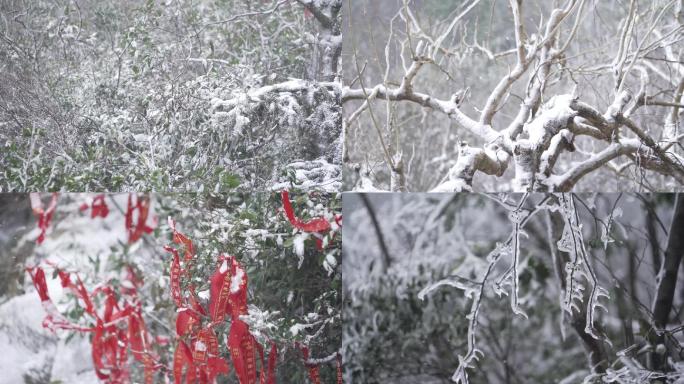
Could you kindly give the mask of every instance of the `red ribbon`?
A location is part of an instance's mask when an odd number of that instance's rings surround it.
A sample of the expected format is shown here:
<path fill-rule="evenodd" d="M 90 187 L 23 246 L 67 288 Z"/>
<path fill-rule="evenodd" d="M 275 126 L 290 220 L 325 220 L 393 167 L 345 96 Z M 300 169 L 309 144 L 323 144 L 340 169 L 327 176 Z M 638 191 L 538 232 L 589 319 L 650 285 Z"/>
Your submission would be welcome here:
<path fill-rule="evenodd" d="M 44 272 L 42 268 L 38 267 L 27 267 L 26 269 L 30 276 L 42 302 L 50 301 L 50 299 L 48 291 Z"/>
<path fill-rule="evenodd" d="M 210 279 L 210 294 L 209 311 L 212 321 L 216 323 L 223 321 L 226 313 L 230 307 L 231 272 L 231 258 L 224 258 L 219 267 Z"/>
<path fill-rule="evenodd" d="M 201 321 L 199 317 L 195 314 L 188 308 L 181 308 L 176 320 L 176 334 L 180 337 L 195 333 Z"/>
<path fill-rule="evenodd" d="M 210 280 L 210 296 L 209 311 L 211 318 L 214 323 L 218 323 L 224 320 L 226 313 L 230 312 L 231 318 L 236 318 L 240 315 L 247 314 L 247 287 L 248 281 L 246 273 L 237 260 L 231 256 L 221 256 L 218 268 L 212 276 Z"/>
<path fill-rule="evenodd" d="M 190 292 L 190 303 L 195 311 L 199 314 L 207 317 L 207 313 L 204 308 L 199 302 L 195 290 L 194 286 L 191 284 L 188 288 Z"/>
<path fill-rule="evenodd" d="M 77 274 L 77 284 L 75 284 L 71 281 L 70 274 L 60 269 L 56 269 L 60 278 L 62 287 L 70 289 L 73 293 L 83 301 L 85 305 L 85 311 L 93 316 L 95 312 L 93 304 L 83 283 L 79 276 Z"/>
<path fill-rule="evenodd" d="M 271 348 L 268 359 L 268 371 L 265 384 L 275 384 L 275 371 L 277 359 L 277 347 L 275 343 L 271 341 Z M 262 364 L 263 362 L 263 352 L 262 354 Z M 263 368 L 262 371 L 263 373 Z"/>
<path fill-rule="evenodd" d="M 283 208 L 288 219 L 293 226 L 305 232 L 314 233 L 323 233 L 331 229 L 330 223 L 326 219 L 321 217 L 312 219 L 308 221 L 303 221 L 295 216 L 289 197 L 289 192 L 284 190 L 281 193 Z"/>
<path fill-rule="evenodd" d="M 180 266 L 180 258 L 178 250 L 169 246 L 165 246 L 164 249 L 173 254 L 173 256 L 170 273 L 171 292 L 173 300 L 177 307 L 183 307 L 180 283 L 180 278 L 183 273 L 183 271 Z M 175 222 L 169 217 L 168 222 L 173 232 L 173 242 L 183 246 L 184 250 L 184 260 L 187 264 L 194 258 L 194 247 L 192 241 L 187 237 L 176 230 Z M 194 288 L 190 287 L 192 294 L 191 299 L 193 302 L 195 308 L 198 312 L 203 313 L 203 310 L 194 296 Z"/>
<path fill-rule="evenodd" d="M 256 342 L 250 332 L 248 325 L 238 318 L 232 319 L 228 340 L 228 345 L 237 377 L 238 377 L 240 384 L 256 384 L 256 362 L 254 346 Z"/>
<path fill-rule="evenodd" d="M 91 214 L 91 218 L 99 217 L 104 218 L 109 214 L 109 210 L 105 200 L 105 194 L 99 194 L 93 199 L 91 204 L 83 203 L 80 207 L 80 211 L 85 211 L 89 208 L 92 208 Z"/>
<path fill-rule="evenodd" d="M 295 216 L 289 197 L 288 191 L 281 191 L 281 199 L 286 216 L 293 226 L 307 233 L 313 233 L 315 239 L 316 245 L 319 250 L 323 250 L 323 236 L 332 229 L 331 223 L 322 217 L 316 218 L 305 222 Z M 335 215 L 334 219 L 337 225 L 341 227 L 342 225 L 342 215 Z M 332 240 L 336 233 L 333 233 Z"/>
<path fill-rule="evenodd" d="M 173 300 L 177 307 L 182 307 L 182 301 L 180 284 L 180 280 L 181 270 L 179 256 L 177 250 L 171 247 L 165 246 L 165 249 L 173 254 L 173 257 L 170 270 L 170 275 L 171 295 Z"/>
<path fill-rule="evenodd" d="M 319 368 L 318 364 L 309 364 L 305 362 L 309 359 L 309 347 L 301 345 L 300 348 L 303 354 L 304 360 L 308 370 L 310 380 L 311 380 L 312 384 L 320 384 L 320 375 Z"/>
<path fill-rule="evenodd" d="M 145 384 L 153 384 L 155 367 L 153 358 L 150 351 L 148 350 L 148 346 L 150 343 L 148 334 L 141 313 L 141 308 L 137 308 L 139 309 L 128 316 L 129 321 L 128 332 L 129 330 L 130 349 L 135 359 L 143 364 L 144 368 L 144 380 Z"/>
<path fill-rule="evenodd" d="M 176 332 L 179 339 L 174 356 L 173 372 L 175 384 L 190 383 L 211 383 L 219 374 L 228 374 L 230 369 L 228 363 L 219 356 L 217 339 L 212 326 L 223 322 L 228 314 L 231 319 L 227 344 L 239 384 L 256 384 L 258 379 L 260 384 L 276 384 L 277 345 L 272 342 L 267 364 L 264 358 L 264 350 L 249 329 L 249 325 L 239 318 L 247 312 L 247 296 L 248 278 L 246 272 L 235 257 L 221 255 L 216 270 L 210 278 L 210 296 L 207 312 L 198 301 L 192 285 L 187 286 L 190 291 L 189 303 L 180 300 L 180 279 L 184 274 L 183 269 L 173 267 L 181 258 L 177 249 L 168 246 L 164 248 L 173 254 L 171 284 L 172 295 L 180 308 L 176 322 Z M 191 240 L 176 230 L 174 222 L 170 219 L 169 224 L 174 233 L 174 243 L 184 245 L 187 260 L 191 260 L 194 253 Z M 306 364 L 309 376 L 313 384 L 320 384 L 319 364 Z M 304 223 L 294 218 L 300 229 L 325 228 L 320 224 Z M 337 383 L 342 384 L 341 360 L 337 361 Z M 286 192 L 284 192 L 285 210 L 292 212 Z M 261 362 L 261 370 L 257 376 L 257 351 Z M 307 361 L 309 356 L 308 347 L 301 347 Z M 207 315 L 211 321 L 208 325 L 201 325 Z M 336 223 L 341 225 L 341 216 L 335 216 Z"/>
<path fill-rule="evenodd" d="M 105 344 L 103 340 L 104 336 L 104 327 L 101 320 L 99 319 L 92 339 L 91 346 L 91 351 L 95 369 L 95 373 L 100 380 L 105 380 L 109 378 L 109 374 L 105 372 L 105 364 L 102 360 L 102 356 L 105 349 Z"/>
<path fill-rule="evenodd" d="M 179 308 L 179 312 L 176 322 L 176 332 L 179 338 L 187 338 L 190 342 L 189 346 L 184 341 L 180 340 L 174 356 L 174 379 L 176 383 L 183 383 L 183 375 L 185 371 L 185 383 L 212 383 L 219 374 L 228 375 L 230 368 L 228 363 L 219 357 L 218 341 L 212 328 L 213 324 L 217 323 L 223 320 L 230 304 L 230 286 L 233 269 L 231 257 L 222 258 L 222 262 L 227 264 L 224 272 L 218 271 L 212 276 L 210 291 L 211 290 L 209 313 L 213 322 L 206 327 L 202 326 L 202 316 L 206 316 L 207 312 L 199 302 L 193 285 L 188 285 L 189 294 L 189 303 L 182 299 L 180 279 L 185 273 L 180 267 L 180 255 L 177 249 L 166 245 L 165 249 L 173 254 L 171 273 L 171 291 L 174 301 Z M 169 225 L 173 231 L 173 242 L 182 246 L 185 262 L 191 262 L 194 257 L 194 247 L 192 241 L 186 236 L 178 231 L 173 220 L 169 218 Z M 222 296 L 219 291 L 225 291 Z"/>
<path fill-rule="evenodd" d="M 57 203 L 58 193 L 53 193 L 47 209 L 45 209 L 39 193 L 31 193 L 30 198 L 31 206 L 34 214 L 38 219 L 38 227 L 40 230 L 39 236 L 36 241 L 39 245 L 45 240 L 46 233 L 52 219 Z"/>
<path fill-rule="evenodd" d="M 184 246 L 184 261 L 189 262 L 193 258 L 195 253 L 193 243 L 187 236 L 176 230 L 176 226 L 174 222 L 169 216 L 168 223 L 173 232 L 173 242 L 180 245 Z"/>
<path fill-rule="evenodd" d="M 213 383 L 215 379 L 219 374 L 228 375 L 230 371 L 230 367 L 226 360 L 218 356 L 210 356 L 207 363 L 208 369 L 208 378 L 209 382 Z"/>
<path fill-rule="evenodd" d="M 128 199 L 127 210 L 125 216 L 125 227 L 129 236 L 129 245 L 140 239 L 144 233 L 151 233 L 154 228 L 146 224 L 148 218 L 151 202 L 148 196 L 141 197 L 135 194 L 135 203 L 133 199 L 134 194 L 129 194 Z M 137 210 L 137 220 L 134 224 L 134 214 Z"/>
<path fill-rule="evenodd" d="M 342 384 L 343 382 L 343 376 L 342 363 L 342 359 L 341 354 L 338 353 L 336 360 L 337 370 L 337 384 Z"/>
<path fill-rule="evenodd" d="M 216 377 L 220 374 L 228 375 L 230 368 L 228 363 L 219 357 L 219 353 L 218 340 L 212 328 L 208 327 L 198 331 L 194 331 L 190 338 L 192 349 L 188 344 L 183 341 L 179 341 L 174 357 L 174 366 L 173 370 L 175 383 L 213 383 Z M 185 368 L 185 380 L 183 380 L 184 367 Z"/>
<path fill-rule="evenodd" d="M 196 379 L 196 375 L 192 357 L 192 352 L 185 342 L 179 341 L 174 354 L 173 371 L 175 384 L 183 384 L 183 370 L 187 367 L 185 371 L 185 383 L 194 383 Z"/>
<path fill-rule="evenodd" d="M 142 308 L 137 299 L 137 285 L 141 284 L 130 266 L 128 271 L 132 288 L 128 288 L 128 294 L 123 290 L 137 306 L 125 299 L 121 306 L 113 289 L 107 285 L 97 288 L 90 295 L 79 276 L 74 281 L 69 273 L 53 265 L 60 279 L 62 287 L 69 289 L 85 304 L 85 312 L 94 318 L 96 325 L 92 327 L 84 327 L 70 322 L 57 311 L 49 296 L 44 271 L 41 267 L 31 267 L 27 269 L 47 313 L 43 326 L 52 330 L 61 329 L 93 333 L 91 344 L 91 353 L 96 374 L 100 380 L 104 380 L 110 384 L 122 384 L 131 382 L 127 354 L 129 343 L 134 359 L 142 363 L 144 367 L 144 384 L 153 384 L 156 369 L 155 358 L 149 349 L 150 339 L 142 317 Z M 93 306 L 93 297 L 100 292 L 105 294 L 105 307 L 101 318 Z M 127 329 L 120 326 L 127 323 Z"/>

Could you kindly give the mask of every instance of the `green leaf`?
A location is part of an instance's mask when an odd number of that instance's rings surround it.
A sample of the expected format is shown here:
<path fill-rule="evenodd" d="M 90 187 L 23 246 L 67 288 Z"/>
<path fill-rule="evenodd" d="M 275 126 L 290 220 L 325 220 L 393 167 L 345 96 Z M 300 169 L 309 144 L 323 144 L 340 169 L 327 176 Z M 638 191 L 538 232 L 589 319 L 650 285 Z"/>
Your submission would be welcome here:
<path fill-rule="evenodd" d="M 227 187 L 232 189 L 237 188 L 240 184 L 240 180 L 238 176 L 234 174 L 230 173 L 222 173 L 220 181 L 222 186 Z"/>

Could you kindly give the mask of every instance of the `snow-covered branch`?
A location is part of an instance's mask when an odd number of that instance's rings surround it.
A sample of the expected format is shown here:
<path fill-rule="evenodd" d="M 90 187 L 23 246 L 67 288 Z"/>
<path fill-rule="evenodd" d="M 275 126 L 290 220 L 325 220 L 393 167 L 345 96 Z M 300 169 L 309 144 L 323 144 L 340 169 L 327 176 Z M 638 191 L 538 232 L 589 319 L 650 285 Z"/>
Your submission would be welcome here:
<path fill-rule="evenodd" d="M 603 8 L 583 0 L 568 0 L 556 7 L 542 7 L 543 21 L 535 29 L 523 21 L 530 12 L 519 0 L 509 0 L 506 22 L 511 32 L 495 50 L 478 41 L 477 30 L 467 23 L 477 23 L 485 9 L 475 1 L 464 4 L 441 23 L 434 25 L 438 37 L 431 37 L 430 29 L 420 22 L 410 1 L 405 3 L 393 18 L 384 51 L 384 63 L 376 70 L 383 80 L 373 82 L 373 70 L 358 49 L 371 52 L 364 43 L 354 50 L 357 71 L 354 82 L 342 88 L 341 102 L 353 106 L 345 121 L 348 130 L 354 129 L 358 138 L 371 134 L 365 130 L 366 116 L 372 120 L 379 139 L 392 136 L 392 152 L 410 153 L 425 166 L 435 159 L 430 146 L 437 131 L 446 131 L 447 148 L 438 165 L 443 177 L 436 179 L 404 172 L 408 190 L 458 191 L 477 187 L 472 178 L 479 172 L 493 177 L 488 182 L 510 176 L 510 189 L 518 191 L 568 191 L 608 166 L 610 161 L 621 158 L 640 168 L 662 175 L 666 183 L 682 184 L 684 172 L 678 128 L 684 83 L 664 74 L 664 70 L 679 74 L 680 65 L 672 49 L 682 26 L 665 12 L 673 3 L 664 1 L 663 8 L 649 7 L 650 21 L 638 16 L 638 0 L 631 2 L 617 36 L 615 56 L 604 55 L 614 63 L 586 67 L 578 58 L 605 56 L 585 48 L 584 41 L 591 40 L 594 27 L 588 24 L 587 7 Z M 479 50 L 503 73 L 491 86 L 480 66 Z M 422 110 L 421 125 L 400 129 L 394 127 L 398 115 L 410 121 Z M 385 126 L 381 127 L 374 106 L 382 101 L 387 104 Z M 654 121 L 637 112 L 648 107 L 662 114 L 662 121 Z M 365 148 L 367 153 L 374 153 L 364 142 L 350 142 L 347 149 Z M 654 71 L 668 80 L 662 87 L 653 83 Z M 593 76 L 600 79 L 612 75 L 608 82 L 587 82 L 581 76 Z M 635 138 L 651 151 L 648 155 L 631 140 Z M 636 48 L 632 42 L 634 33 L 644 34 Z M 511 52 L 511 58 L 492 54 L 498 50 Z M 399 19 L 406 25 L 400 33 L 394 29 Z M 659 62 L 647 59 L 651 55 L 664 56 Z M 385 155 L 384 161 L 392 168 L 392 156 Z M 662 93 L 671 94 L 672 99 L 658 97 Z M 425 124 L 425 115 L 437 123 Z M 447 125 L 442 129 L 430 124 Z M 473 104 L 482 101 L 481 109 Z M 526 78 L 526 85 L 518 84 Z M 429 179 L 431 184 L 420 184 Z"/>

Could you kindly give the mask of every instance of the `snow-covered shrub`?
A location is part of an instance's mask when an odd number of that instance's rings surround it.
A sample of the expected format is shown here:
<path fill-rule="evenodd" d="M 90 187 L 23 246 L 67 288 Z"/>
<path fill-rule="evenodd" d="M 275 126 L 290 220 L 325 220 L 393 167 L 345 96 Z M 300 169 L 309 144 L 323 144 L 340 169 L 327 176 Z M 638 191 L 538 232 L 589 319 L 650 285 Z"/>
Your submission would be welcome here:
<path fill-rule="evenodd" d="M 0 90 L 0 190 L 158 190 L 179 191 L 268 190 L 278 182 L 305 188 L 332 190 L 340 185 L 341 125 L 339 86 L 314 68 L 319 30 L 325 29 L 305 14 L 303 5 L 281 1 L 249 2 L 240 0 L 166 1 L 127 0 L 114 4 L 98 1 L 58 4 L 41 0 L 27 9 L 21 1 L 4 2 L 0 9 L 22 22 L 4 25 L 11 38 L 0 42 L 0 81 L 4 82 Z M 328 171 L 323 179 L 302 173 L 290 178 L 302 164 L 321 163 L 337 172 Z M 322 8 L 338 25 L 340 21 L 328 2 Z M 38 38 L 42 45 L 32 46 Z"/>

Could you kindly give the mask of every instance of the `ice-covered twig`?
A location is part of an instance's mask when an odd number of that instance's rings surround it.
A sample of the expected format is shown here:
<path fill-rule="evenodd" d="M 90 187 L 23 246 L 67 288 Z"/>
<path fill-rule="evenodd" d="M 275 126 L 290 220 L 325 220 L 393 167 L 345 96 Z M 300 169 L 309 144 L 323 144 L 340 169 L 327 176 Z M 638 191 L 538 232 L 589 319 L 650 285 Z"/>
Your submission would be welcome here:
<path fill-rule="evenodd" d="M 589 299 L 586 305 L 586 319 L 585 332 L 596 339 L 602 339 L 594 325 L 594 319 L 597 307 L 606 309 L 599 301 L 601 296 L 609 297 L 607 291 L 598 285 L 598 280 L 588 257 L 578 213 L 574 201 L 574 197 L 562 193 L 559 197 L 559 209 L 565 223 L 563 234 L 557 245 L 560 251 L 567 252 L 572 255 L 572 261 L 566 264 L 566 287 L 563 306 L 565 311 L 572 314 L 573 310 L 580 310 L 575 301 L 583 302 L 584 287 L 576 276 L 576 272 L 580 274 L 586 279 L 590 287 Z"/>
<path fill-rule="evenodd" d="M 532 211 L 523 210 L 522 206 L 528 195 L 524 195 L 515 211 L 522 214 L 516 217 L 516 229 L 505 242 L 497 244 L 496 248 L 489 253 L 486 258 L 489 263 L 480 281 L 474 282 L 459 276 L 452 276 L 429 285 L 418 293 L 420 300 L 442 286 L 452 286 L 464 290 L 466 297 L 473 298 L 469 314 L 465 317 L 469 320 L 467 342 L 467 350 L 465 355 L 459 355 L 459 364 L 451 379 L 456 383 L 469 384 L 467 369 L 472 368 L 474 363 L 483 352 L 477 348 L 476 337 L 479 309 L 484 296 L 487 283 L 494 269 L 502 257 L 514 253 L 512 245 L 519 240 L 520 229 L 538 212 L 547 208 L 546 203 L 550 197 L 548 196 L 538 203 L 536 208 Z M 516 311 L 517 297 L 514 302 L 514 312 Z M 515 272 L 517 280 L 517 271 Z"/>

